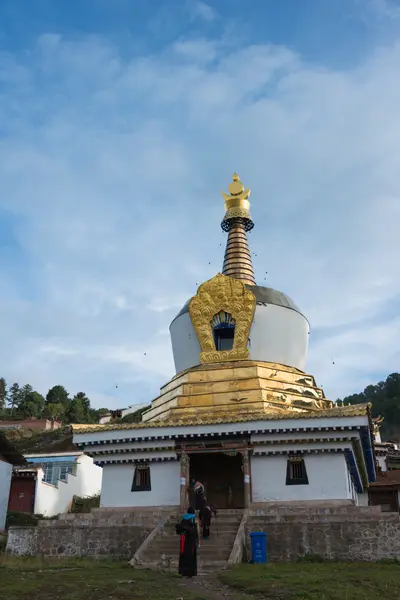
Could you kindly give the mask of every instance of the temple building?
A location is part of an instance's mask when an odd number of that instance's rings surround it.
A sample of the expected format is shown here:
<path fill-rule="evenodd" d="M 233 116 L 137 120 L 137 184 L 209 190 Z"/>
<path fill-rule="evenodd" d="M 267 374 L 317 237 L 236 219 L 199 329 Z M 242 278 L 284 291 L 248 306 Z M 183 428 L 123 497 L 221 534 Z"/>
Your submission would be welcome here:
<path fill-rule="evenodd" d="M 399 513 L 400 509 L 400 444 L 392 441 L 382 442 L 380 434 L 380 427 L 383 421 L 383 418 L 374 419 L 374 446 L 376 458 L 377 472 L 377 477 L 375 482 L 370 485 L 369 490 L 369 504 L 373 506 L 380 506 L 382 512 L 395 512 Z"/>
<path fill-rule="evenodd" d="M 105 508 L 156 507 L 186 508 L 188 500 L 188 482 L 192 478 L 203 481 L 209 502 L 220 508 L 257 508 L 268 503 L 297 502 L 367 505 L 369 485 L 377 480 L 373 425 L 369 405 L 336 406 L 316 383 L 314 377 L 306 372 L 309 326 L 307 318 L 292 300 L 283 293 L 257 284 L 247 237 L 254 225 L 250 212 L 249 192 L 235 173 L 227 194 L 223 192 L 225 213 L 221 226 L 227 237 L 222 272 L 199 286 L 196 295 L 189 299 L 171 323 L 170 330 L 176 375 L 164 385 L 138 424 L 74 425 L 74 441 L 103 468 L 101 506 Z"/>

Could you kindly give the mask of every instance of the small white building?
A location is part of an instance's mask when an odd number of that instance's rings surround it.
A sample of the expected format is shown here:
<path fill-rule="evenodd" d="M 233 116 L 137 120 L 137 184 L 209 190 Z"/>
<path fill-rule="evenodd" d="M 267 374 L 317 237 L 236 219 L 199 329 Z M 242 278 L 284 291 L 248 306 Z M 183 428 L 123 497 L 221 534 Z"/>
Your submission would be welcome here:
<path fill-rule="evenodd" d="M 24 458 L 12 445 L 0 430 L 0 533 L 4 531 L 6 520 L 10 489 L 13 466 L 21 465 L 25 463 Z"/>
<path fill-rule="evenodd" d="M 9 503 L 9 509 L 24 512 L 31 512 L 49 517 L 68 512 L 71 507 L 74 496 L 85 497 L 92 497 L 100 494 L 102 478 L 102 468 L 93 463 L 93 459 L 79 450 L 75 451 L 29 455 L 25 455 L 28 466 L 15 470 L 13 475 Z"/>

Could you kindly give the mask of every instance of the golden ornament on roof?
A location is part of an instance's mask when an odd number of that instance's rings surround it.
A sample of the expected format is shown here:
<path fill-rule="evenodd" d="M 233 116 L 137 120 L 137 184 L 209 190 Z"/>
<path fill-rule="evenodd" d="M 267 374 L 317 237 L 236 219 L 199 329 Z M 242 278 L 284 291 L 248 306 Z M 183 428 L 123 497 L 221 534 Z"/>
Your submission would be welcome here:
<path fill-rule="evenodd" d="M 233 182 L 230 184 L 228 186 L 229 195 L 222 191 L 222 196 L 226 202 L 233 199 L 238 200 L 248 200 L 250 193 L 250 189 L 245 190 L 243 183 L 241 182 L 237 173 L 233 173 Z"/>

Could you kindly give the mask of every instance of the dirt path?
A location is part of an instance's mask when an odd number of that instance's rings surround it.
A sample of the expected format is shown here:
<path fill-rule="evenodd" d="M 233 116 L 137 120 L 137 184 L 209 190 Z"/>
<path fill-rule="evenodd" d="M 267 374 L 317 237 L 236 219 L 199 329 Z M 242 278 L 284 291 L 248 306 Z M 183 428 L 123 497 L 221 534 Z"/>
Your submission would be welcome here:
<path fill-rule="evenodd" d="M 215 574 L 207 573 L 198 576 L 192 579 L 184 579 L 181 584 L 182 590 L 187 589 L 194 593 L 199 594 L 202 600 L 219 600 L 222 598 L 229 598 L 229 600 L 255 600 L 254 597 L 241 593 L 237 592 L 231 588 L 223 584 Z M 185 600 L 184 593 L 181 599 L 176 600 Z"/>

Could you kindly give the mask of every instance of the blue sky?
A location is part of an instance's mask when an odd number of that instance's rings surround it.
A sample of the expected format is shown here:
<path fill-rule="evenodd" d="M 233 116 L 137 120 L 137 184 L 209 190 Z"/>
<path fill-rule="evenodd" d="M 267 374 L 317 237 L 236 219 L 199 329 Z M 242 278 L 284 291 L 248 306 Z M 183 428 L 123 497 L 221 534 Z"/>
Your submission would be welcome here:
<path fill-rule="evenodd" d="M 256 226 L 250 237 L 258 281 L 280 289 L 293 298 L 312 323 L 308 367 L 331 398 L 356 392 L 399 368 L 400 244 L 399 230 L 400 162 L 400 2 L 385 0 L 177 1 L 149 0 L 2 0 L 0 6 L 0 272 L 3 285 L 0 308 L 2 374 L 10 382 L 30 383 L 43 393 L 54 384 L 63 383 L 72 394 L 84 389 L 96 406 L 118 407 L 151 400 L 174 372 L 168 330 L 170 321 L 200 283 L 221 270 L 225 239 L 219 225 L 224 210 L 221 195 L 235 169 L 252 191 L 252 213 Z"/>

